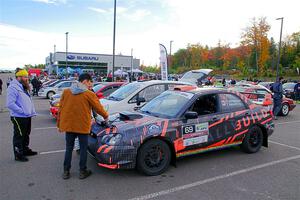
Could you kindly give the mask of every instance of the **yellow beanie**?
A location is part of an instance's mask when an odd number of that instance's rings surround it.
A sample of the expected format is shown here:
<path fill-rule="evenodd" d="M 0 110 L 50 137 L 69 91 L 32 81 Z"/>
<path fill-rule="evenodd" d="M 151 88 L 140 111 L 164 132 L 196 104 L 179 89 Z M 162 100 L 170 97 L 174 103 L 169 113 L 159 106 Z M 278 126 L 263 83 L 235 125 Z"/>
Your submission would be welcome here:
<path fill-rule="evenodd" d="M 28 76 L 28 72 L 24 69 L 21 70 L 20 70 L 16 73 L 16 77 L 19 77 Z"/>

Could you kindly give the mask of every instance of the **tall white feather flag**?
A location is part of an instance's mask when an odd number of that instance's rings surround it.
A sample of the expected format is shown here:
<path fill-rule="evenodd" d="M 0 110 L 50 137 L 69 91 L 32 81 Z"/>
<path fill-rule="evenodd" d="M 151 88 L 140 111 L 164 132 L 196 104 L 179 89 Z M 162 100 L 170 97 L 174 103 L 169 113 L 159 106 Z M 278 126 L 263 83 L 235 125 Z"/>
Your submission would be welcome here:
<path fill-rule="evenodd" d="M 165 46 L 161 44 L 159 44 L 160 50 L 160 60 L 161 76 L 162 80 L 168 80 L 168 66 L 167 51 Z"/>

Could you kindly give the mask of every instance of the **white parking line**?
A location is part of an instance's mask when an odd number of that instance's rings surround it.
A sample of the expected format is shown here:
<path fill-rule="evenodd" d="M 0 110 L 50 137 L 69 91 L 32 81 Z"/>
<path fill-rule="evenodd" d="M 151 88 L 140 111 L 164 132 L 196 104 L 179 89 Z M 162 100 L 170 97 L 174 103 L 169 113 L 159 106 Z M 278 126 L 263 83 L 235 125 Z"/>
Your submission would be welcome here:
<path fill-rule="evenodd" d="M 53 129 L 57 129 L 57 127 L 42 127 L 40 128 L 34 128 L 34 130 L 40 130 Z"/>
<path fill-rule="evenodd" d="M 65 150 L 57 150 L 53 151 L 41 152 L 39 154 L 43 155 L 48 154 L 58 153 L 65 152 Z"/>
<path fill-rule="evenodd" d="M 293 146 L 281 143 L 276 142 L 271 140 L 269 140 L 269 142 L 275 144 L 283 146 L 290 148 L 295 149 L 300 151 L 300 148 L 298 147 Z"/>
<path fill-rule="evenodd" d="M 300 123 L 300 121 L 289 121 L 287 122 L 275 123 L 275 125 L 280 125 L 294 123 Z"/>
<path fill-rule="evenodd" d="M 153 193 L 137 197 L 130 199 L 131 200 L 143 200 L 152 199 L 161 196 L 184 190 L 202 185 L 208 183 L 219 180 L 238 175 L 249 172 L 267 167 L 278 164 L 298 159 L 300 158 L 300 155 L 296 155 L 298 156 L 294 156 L 274 161 L 263 164 L 248 168 L 229 173 L 203 180 L 184 185 Z"/>

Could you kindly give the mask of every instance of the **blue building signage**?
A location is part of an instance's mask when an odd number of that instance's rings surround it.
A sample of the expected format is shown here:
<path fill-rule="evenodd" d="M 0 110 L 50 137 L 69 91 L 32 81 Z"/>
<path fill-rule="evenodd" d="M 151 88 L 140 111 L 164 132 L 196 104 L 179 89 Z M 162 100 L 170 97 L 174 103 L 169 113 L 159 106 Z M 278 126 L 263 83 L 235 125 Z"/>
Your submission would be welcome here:
<path fill-rule="evenodd" d="M 78 56 L 71 55 L 67 55 L 67 59 L 70 60 L 74 60 L 74 59 L 78 60 L 89 61 L 98 61 L 99 59 L 99 57 L 93 56 L 86 56 L 76 55 Z"/>

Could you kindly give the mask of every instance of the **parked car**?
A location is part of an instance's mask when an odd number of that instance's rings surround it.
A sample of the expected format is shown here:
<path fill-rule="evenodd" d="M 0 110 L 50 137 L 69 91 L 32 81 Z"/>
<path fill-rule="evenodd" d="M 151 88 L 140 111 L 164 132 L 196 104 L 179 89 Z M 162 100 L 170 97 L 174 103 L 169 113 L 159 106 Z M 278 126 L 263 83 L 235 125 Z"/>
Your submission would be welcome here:
<path fill-rule="evenodd" d="M 248 98 L 252 100 L 254 103 L 262 105 L 264 102 L 269 101 L 273 101 L 272 98 L 273 94 L 272 91 L 271 91 L 265 87 L 260 85 L 251 85 L 248 87 L 235 87 L 230 89 L 232 89 L 239 92 L 243 94 Z M 286 116 L 288 115 L 290 111 L 292 111 L 296 106 L 295 102 L 291 99 L 284 96 L 282 102 L 282 107 L 280 112 L 279 115 Z M 265 106 L 269 106 L 268 102 L 267 104 L 266 102 Z"/>
<path fill-rule="evenodd" d="M 186 82 L 199 86 L 206 83 L 204 82 L 207 82 L 207 79 L 206 79 L 213 70 L 211 69 L 201 69 L 197 70 L 192 70 L 185 73 L 179 80 L 179 81 L 184 82 Z"/>
<path fill-rule="evenodd" d="M 177 90 L 170 90 L 163 93 L 153 99 L 138 111 L 128 111 L 117 114 L 110 117 L 111 123 L 109 127 L 97 119 L 92 127 L 88 142 L 88 150 L 91 155 L 94 156 L 99 166 L 111 169 L 128 169 L 135 168 L 147 175 L 159 175 L 166 171 L 171 163 L 175 164 L 177 158 L 223 148 L 235 146 L 239 146 L 247 153 L 254 153 L 260 150 L 261 146 L 268 147 L 268 138 L 273 132 L 274 128 L 272 112 L 261 106 L 255 105 L 241 94 L 222 89 L 206 88 L 199 88 L 188 92 Z"/>
<path fill-rule="evenodd" d="M 282 86 L 283 88 L 283 92 L 286 97 L 293 99 L 295 99 L 295 97 L 294 88 L 297 83 L 289 82 L 288 83 L 284 83 Z"/>
<path fill-rule="evenodd" d="M 100 82 L 102 83 L 98 83 L 95 87 L 94 85 L 93 90 L 98 97 L 100 99 L 101 99 L 108 96 L 112 93 L 118 89 L 123 85 L 126 83 L 124 82 Z"/>
<path fill-rule="evenodd" d="M 64 89 L 69 88 L 78 81 L 59 81 L 52 84 L 51 84 L 44 88 L 41 88 L 38 93 L 38 95 L 42 97 L 47 97 L 45 98 L 50 99 L 54 94 L 61 93 Z"/>
<path fill-rule="evenodd" d="M 180 85 L 193 85 L 190 83 L 174 81 L 170 81 L 152 80 L 151 81 L 133 82 L 126 85 L 120 88 L 111 94 L 107 97 L 100 100 L 102 104 L 109 113 L 112 114 L 123 111 L 133 111 L 137 106 L 141 106 L 148 102 L 165 91 L 170 89 L 174 89 L 175 86 Z"/>
<path fill-rule="evenodd" d="M 270 90 L 272 85 L 273 85 L 274 82 L 260 82 L 259 85 L 261 85 L 265 87 Z"/>
<path fill-rule="evenodd" d="M 93 90 L 96 94 L 99 99 L 103 98 L 108 96 L 123 85 L 125 83 L 123 82 L 106 82 L 100 83 L 98 82 L 96 86 L 93 87 Z M 54 94 L 50 99 L 50 114 L 56 119 L 57 119 L 58 111 L 60 104 L 59 105 L 61 94 Z"/>

